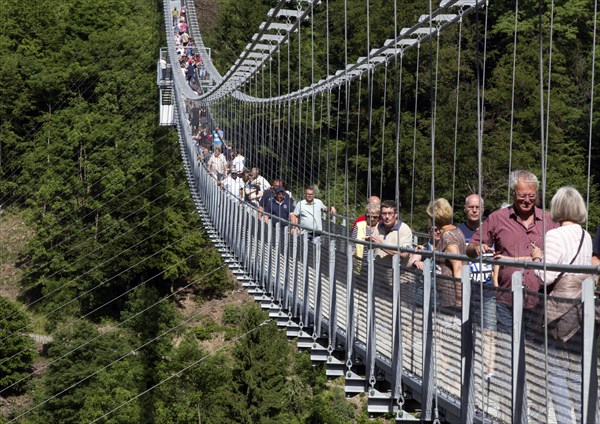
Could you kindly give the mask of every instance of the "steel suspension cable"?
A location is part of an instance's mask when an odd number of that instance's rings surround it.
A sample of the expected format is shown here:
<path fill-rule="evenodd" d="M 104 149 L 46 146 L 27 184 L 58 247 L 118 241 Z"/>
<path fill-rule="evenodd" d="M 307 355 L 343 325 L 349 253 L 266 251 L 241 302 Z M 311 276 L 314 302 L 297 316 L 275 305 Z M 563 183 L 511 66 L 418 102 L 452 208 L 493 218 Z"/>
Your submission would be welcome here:
<path fill-rule="evenodd" d="M 362 83 L 362 73 L 358 79 L 358 93 L 357 108 L 356 141 L 355 166 L 355 187 L 359 188 L 358 187 L 358 173 L 359 155 L 360 135 L 361 125 L 360 121 L 361 113 L 361 105 Z M 359 191 L 355 189 L 354 204 L 354 210 L 358 209 L 357 192 Z"/>
<path fill-rule="evenodd" d="M 456 88 L 455 117 L 454 134 L 453 157 L 452 189 L 451 200 L 451 205 L 453 212 L 455 209 L 455 199 L 456 177 L 457 151 L 458 137 L 459 110 L 460 90 L 461 64 L 462 40 L 462 28 L 463 20 L 461 16 L 459 23 L 459 31 L 457 47 L 457 65 Z M 463 12 L 460 10 L 459 14 Z"/>
<path fill-rule="evenodd" d="M 347 4 L 347 0 L 344 0 L 343 6 L 344 26 L 344 70 L 346 77 L 344 81 L 345 89 L 345 109 L 346 113 L 345 144 L 345 160 L 344 175 L 346 183 L 350 181 L 349 174 L 349 135 L 350 127 L 349 123 L 350 119 L 350 96 L 351 82 L 347 79 L 348 57 L 348 27 Z M 350 215 L 349 198 L 349 190 L 346 190 L 344 202 L 345 204 L 345 214 Z M 350 238 L 350 231 L 351 225 L 346 225 L 346 236 Z M 356 192 L 357 187 L 355 182 L 354 192 Z"/>
<path fill-rule="evenodd" d="M 333 188 L 333 197 L 334 201 L 337 201 L 337 185 L 338 163 L 338 146 L 340 126 L 341 112 L 341 89 L 342 88 L 338 87 L 337 94 L 337 103 L 336 122 L 335 145 L 334 171 L 334 175 L 333 177 L 334 181 Z M 344 184 L 344 191 L 348 190 L 347 184 Z"/>
<path fill-rule="evenodd" d="M 326 179 L 325 186 L 327 190 L 327 207 L 329 208 L 331 205 L 330 174 L 330 166 L 329 162 L 330 158 L 330 146 L 331 142 L 329 132 L 331 125 L 331 100 L 332 88 L 330 85 L 327 89 L 326 130 L 325 132 L 326 136 Z M 330 18 L 329 2 L 326 2 L 326 23 L 325 27 L 326 31 L 326 74 L 329 74 L 330 60 L 330 36 L 329 32 Z M 331 232 L 331 219 L 328 219 L 327 224 L 328 232 Z"/>
<path fill-rule="evenodd" d="M 315 150 L 316 137 L 315 124 L 316 102 L 316 95 L 312 95 L 311 98 L 311 146 L 310 163 L 311 165 L 309 169 L 309 181 L 313 181 L 313 175 L 315 167 L 314 159 L 315 155 L 314 149 Z M 318 163 L 317 168 L 318 170 Z"/>
<path fill-rule="evenodd" d="M 303 181 L 302 185 L 306 185 L 306 178 L 307 172 L 306 168 L 307 164 L 311 167 L 314 166 L 313 164 L 308 162 L 308 144 L 310 140 L 311 148 L 314 143 L 313 137 L 311 133 L 312 127 L 309 126 L 310 109 L 311 103 L 310 98 L 305 101 L 306 105 L 305 116 L 305 138 L 306 142 L 304 148 L 304 152 L 303 175 L 302 173 Z"/>
<path fill-rule="evenodd" d="M 104 206 L 111 202 L 114 202 L 120 195 L 125 194 L 134 188 L 142 181 L 149 176 L 153 175 L 164 166 L 168 163 L 164 163 L 160 168 L 156 169 L 152 172 L 128 187 L 123 191 L 116 194 L 114 198 L 107 200 L 107 201 L 91 210 L 83 216 L 78 218 L 79 221 L 82 221 L 96 212 L 96 213 Z M 68 236 L 61 239 L 58 243 L 53 245 L 53 249 L 56 249 L 75 237 L 92 227 L 96 224 L 90 224 L 90 225 L 74 233 L 70 232 Z M 112 214 L 147 192 L 158 185 L 162 181 L 158 181 L 153 186 L 124 203 L 119 204 L 118 206 L 107 212 Z M 66 212 L 58 218 L 52 225 L 58 226 L 65 218 L 72 216 L 72 212 Z M 62 231 L 58 234 L 63 234 L 75 226 L 79 222 L 77 221 L 62 228 Z M 90 199 L 94 200 L 106 193 L 109 188 L 107 188 Z M 26 267 L 34 260 L 30 258 L 30 259 L 24 262 L 20 265 L 21 269 Z M 155 159 L 162 152 L 152 157 L 148 162 L 143 163 L 142 165 L 147 164 Z M 47 238 L 40 240 L 43 243 L 48 242 L 51 238 Z M 40 267 L 33 270 L 29 270 L 29 272 L 36 272 Z"/>
<path fill-rule="evenodd" d="M 372 197 L 372 154 L 371 150 L 372 136 L 372 119 L 373 97 L 373 73 L 371 65 L 370 38 L 370 0 L 366 0 L 366 38 L 367 64 L 368 68 L 366 72 L 367 76 L 367 135 L 368 157 L 367 192 L 367 198 Z"/>
<path fill-rule="evenodd" d="M 66 269 L 66 268 L 71 267 L 90 255 L 99 251 L 115 241 L 127 235 L 143 224 L 147 223 L 146 221 L 142 221 L 124 233 L 120 234 L 105 244 L 87 253 L 83 256 L 78 258 L 75 262 L 70 263 L 55 271 L 49 275 L 42 275 L 39 279 L 45 278 L 49 279 L 53 277 Z M 58 291 L 65 287 L 68 284 L 64 284 L 45 293 L 31 302 L 24 304 L 24 308 L 28 308 L 47 298 Z M 161 210 L 148 219 L 153 219 L 166 212 L 171 209 L 172 205 L 166 208 Z M 86 244 L 86 242 L 98 235 L 98 233 L 70 249 L 67 253 Z M 14 313 L 0 319 L 0 323 L 1 323 L 12 317 Z M 150 205 L 163 197 L 169 193 L 165 193 L 151 202 Z M 114 228 L 112 227 L 107 227 L 102 230 L 101 233 Z M 147 207 L 149 205 L 144 205 L 132 214 L 137 212 L 142 209 Z M 25 290 L 25 292 L 32 288 L 28 287 Z M 129 216 L 123 218 L 125 221 Z M 44 265 L 40 265 L 39 270 Z M 175 189 L 170 190 L 174 191 Z"/>
<path fill-rule="evenodd" d="M 312 180 L 313 168 L 315 167 L 314 158 L 315 134 L 315 109 L 316 105 L 315 100 L 315 93 L 310 97 L 311 119 L 311 144 L 310 167 L 310 180 Z M 310 1 L 310 15 L 311 29 L 310 34 L 311 56 L 311 76 L 310 80 L 312 85 L 314 85 L 315 79 L 315 51 L 314 32 L 315 34 L 314 25 L 314 2 Z M 307 185 L 306 182 L 302 185 Z M 306 177 L 306 171 L 305 174 Z"/>
<path fill-rule="evenodd" d="M 396 164 L 395 173 L 395 201 L 397 205 L 400 205 L 400 146 L 401 136 L 402 114 L 402 100 L 403 64 L 404 52 L 402 51 L 396 61 L 398 77 L 398 88 L 396 114 L 396 126 L 395 166 Z M 414 170 L 410 172 L 414 175 Z M 411 229 L 412 227 L 412 218 L 411 220 Z M 396 0 L 394 2 L 396 5 Z"/>
<path fill-rule="evenodd" d="M 415 96 L 414 105 L 413 128 L 413 142 L 412 157 L 411 180 L 411 193 L 410 216 L 409 226 L 413 228 L 414 199 L 415 187 L 415 177 L 416 155 L 417 128 L 418 108 L 419 87 L 420 67 L 420 52 L 421 48 L 420 37 L 417 41 L 416 59 L 415 76 Z"/>
<path fill-rule="evenodd" d="M 439 71 L 439 44 L 440 40 L 439 31 L 436 34 L 435 65 L 434 70 L 433 45 L 433 37 L 429 37 L 429 65 L 430 81 L 432 81 L 429 92 L 430 100 L 431 126 L 430 130 L 431 146 L 431 187 L 430 198 L 432 202 L 436 200 L 435 181 L 435 169 L 436 127 L 437 99 L 437 82 Z M 432 272 L 433 298 L 433 332 L 432 343 L 433 369 L 433 376 L 432 383 L 433 387 L 429 387 L 429 390 L 433 390 L 434 398 L 433 410 L 434 424 L 439 424 L 439 415 L 438 381 L 438 366 L 437 362 L 438 348 L 438 317 L 437 298 L 438 294 L 437 285 L 437 272 Z M 433 11 L 432 0 L 429 0 L 429 27 L 430 35 L 432 32 L 433 20 L 431 19 Z M 432 226 L 436 228 L 436 208 L 434 203 L 432 203 Z M 435 247 L 432 251 L 432 269 L 437 262 Z"/>
<path fill-rule="evenodd" d="M 542 251 L 546 252 L 546 232 L 547 228 L 546 215 L 547 162 L 548 146 L 549 119 L 551 86 L 553 37 L 554 5 L 554 0 L 551 0 L 550 22 L 548 54 L 548 71 L 546 94 L 544 94 L 543 31 L 543 25 L 542 2 L 539 3 L 539 44 L 540 112 L 540 128 L 541 150 L 542 190 L 541 189 L 542 205 Z M 544 309 L 544 348 L 546 353 L 544 356 L 545 378 L 546 412 L 550 409 L 549 382 L 548 343 L 548 317 L 546 311 L 548 299 L 548 285 L 542 284 L 543 289 Z M 542 272 L 546 275 L 545 260 L 544 263 L 544 268 Z M 544 98 L 546 96 L 546 106 L 544 109 Z"/>
<path fill-rule="evenodd" d="M 403 61 L 404 53 L 403 48 L 399 53 L 396 50 L 395 60 L 396 74 L 398 75 L 396 117 L 395 176 L 395 186 L 394 199 L 396 204 L 399 209 L 401 204 L 400 199 L 400 140 L 402 117 L 401 119 L 402 112 L 401 108 L 402 96 Z M 392 388 L 392 395 L 399 394 L 395 400 L 397 407 L 396 419 L 400 418 L 403 413 L 404 403 L 402 375 L 404 366 L 403 362 L 402 325 L 398 325 L 398 338 L 399 342 L 396 346 L 400 347 L 398 368 L 397 375 L 393 375 L 393 379 L 397 377 L 397 380 Z M 398 30 L 398 17 L 397 0 L 394 0 L 393 8 L 394 12 L 394 36 L 397 40 Z M 400 297 L 396 301 L 401 302 L 403 292 L 399 291 Z M 401 315 L 401 305 L 397 313 Z M 398 50 L 397 44 L 394 49 Z"/>
<path fill-rule="evenodd" d="M 381 129 L 382 127 L 381 142 L 381 160 L 380 164 L 381 168 L 380 177 L 379 198 L 383 198 L 383 192 L 384 170 L 384 156 L 385 146 L 386 124 L 387 90 L 388 68 L 388 62 L 386 57 L 384 72 L 384 80 L 383 103 L 383 111 L 382 122 Z"/>
<path fill-rule="evenodd" d="M 75 83 L 74 91 L 80 92 L 81 87 L 85 83 L 84 89 L 80 95 L 84 97 L 96 85 L 100 79 L 101 75 L 99 75 L 89 83 L 85 77 L 79 78 Z M 52 114 L 53 110 L 58 109 L 58 111 L 62 110 L 61 107 L 66 104 L 71 97 L 69 93 L 64 93 L 61 99 L 59 99 L 57 103 L 48 106 L 49 112 L 49 119 L 52 119 Z M 22 139 L 27 140 L 33 139 L 35 134 L 41 130 L 45 123 L 41 122 L 27 132 Z M 5 162 L 10 162 L 16 153 L 12 153 L 12 155 L 7 157 L 2 157 L 2 161 L 0 165 Z M 16 170 L 7 175 L 3 175 L 3 178 L 7 179 L 15 175 Z M 6 203 L 3 198 L 0 198 L 0 204 Z M 126 89 L 124 88 L 117 93 L 121 93 Z M 91 106 L 90 104 L 87 111 L 90 111 Z M 2 170 L 2 166 L 0 166 L 0 173 Z"/>
<path fill-rule="evenodd" d="M 596 56 L 597 18 L 598 4 L 597 0 L 594 0 L 593 36 L 592 45 L 591 81 L 590 94 L 590 103 L 588 141 L 588 160 L 587 167 L 586 202 L 587 210 L 589 210 L 590 204 L 591 178 L 592 149 L 593 131 L 593 118 L 594 110 L 595 88 L 595 64 Z M 589 230 L 589 213 L 586 221 L 586 230 Z"/>
<path fill-rule="evenodd" d="M 292 104 L 291 100 L 287 102 L 288 107 L 287 126 L 287 142 L 286 144 L 288 148 L 286 158 L 291 161 L 292 157 L 290 151 L 292 143 L 291 137 L 292 133 L 291 122 L 291 115 L 292 117 L 291 108 Z M 290 74 L 291 76 L 290 67 L 290 63 L 291 55 L 290 48 L 291 42 L 287 42 L 287 47 L 287 93 L 291 92 L 291 85 Z M 288 166 L 288 170 L 290 186 L 293 186 L 294 182 L 292 169 Z"/>

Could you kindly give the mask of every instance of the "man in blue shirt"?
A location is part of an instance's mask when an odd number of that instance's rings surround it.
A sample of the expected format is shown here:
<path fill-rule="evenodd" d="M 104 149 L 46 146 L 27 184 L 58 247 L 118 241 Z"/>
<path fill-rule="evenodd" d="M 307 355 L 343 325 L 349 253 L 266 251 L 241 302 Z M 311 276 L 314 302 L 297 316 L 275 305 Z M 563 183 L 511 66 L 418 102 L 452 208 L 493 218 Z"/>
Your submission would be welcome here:
<path fill-rule="evenodd" d="M 213 151 L 217 148 L 222 148 L 224 141 L 224 134 L 223 130 L 221 130 L 219 126 L 216 126 L 215 130 L 212 131 L 212 135 Z"/>
<path fill-rule="evenodd" d="M 273 225 L 277 223 L 280 220 L 291 221 L 290 214 L 294 209 L 294 205 L 289 196 L 286 196 L 285 190 L 282 186 L 278 186 L 273 189 L 273 195 L 267 199 L 267 200 L 264 204 L 264 214 L 263 216 L 266 223 L 270 218 L 269 214 L 273 215 Z M 280 224 L 285 226 L 285 223 Z"/>

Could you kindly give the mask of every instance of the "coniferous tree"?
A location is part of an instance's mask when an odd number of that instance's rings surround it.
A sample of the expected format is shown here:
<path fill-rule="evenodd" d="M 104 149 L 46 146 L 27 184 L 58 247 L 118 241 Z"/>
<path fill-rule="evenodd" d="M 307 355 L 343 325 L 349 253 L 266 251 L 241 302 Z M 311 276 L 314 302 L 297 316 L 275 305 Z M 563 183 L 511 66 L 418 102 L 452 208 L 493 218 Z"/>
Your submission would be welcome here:
<path fill-rule="evenodd" d="M 3 394 L 18 393 L 24 388 L 26 382 L 26 378 L 31 371 L 33 361 L 35 354 L 33 341 L 27 333 L 29 330 L 29 320 L 25 313 L 14 303 L 0 296 L 0 332 L 0 372 L 0 389 L 7 391 Z"/>

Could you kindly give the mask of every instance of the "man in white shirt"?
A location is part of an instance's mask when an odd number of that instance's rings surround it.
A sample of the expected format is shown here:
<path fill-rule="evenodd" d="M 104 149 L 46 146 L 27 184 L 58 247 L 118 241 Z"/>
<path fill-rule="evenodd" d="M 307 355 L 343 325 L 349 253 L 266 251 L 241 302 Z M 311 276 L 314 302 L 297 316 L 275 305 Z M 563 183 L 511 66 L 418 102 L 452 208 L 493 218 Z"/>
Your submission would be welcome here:
<path fill-rule="evenodd" d="M 395 202 L 391 200 L 386 200 L 381 203 L 381 220 L 373 233 L 370 237 L 371 241 L 378 244 L 382 244 L 400 247 L 412 247 L 412 231 L 410 227 L 399 219 L 397 206 Z M 375 252 L 375 258 L 381 260 L 386 260 L 391 264 L 393 256 L 399 252 L 394 248 L 385 249 L 381 248 L 377 248 Z M 410 255 L 407 251 L 399 254 L 402 261 L 406 261 Z"/>
<path fill-rule="evenodd" d="M 232 171 L 235 172 L 240 173 L 244 171 L 245 165 L 245 158 L 242 154 L 238 149 L 236 157 L 233 159 L 232 164 Z"/>
<path fill-rule="evenodd" d="M 220 149 L 215 149 L 214 154 L 210 158 L 208 162 L 208 169 L 211 174 L 219 183 L 225 175 L 227 163 L 224 157 L 221 153 Z"/>
<path fill-rule="evenodd" d="M 313 231 L 323 231 L 322 220 L 322 212 L 327 211 L 336 214 L 336 209 L 332 206 L 328 208 L 320 200 L 315 198 L 313 187 L 307 187 L 305 190 L 305 199 L 301 201 L 297 204 L 293 213 L 291 216 L 293 223 L 298 224 L 303 227 L 302 231 L 309 234 L 309 238 L 311 236 Z"/>
<path fill-rule="evenodd" d="M 238 178 L 238 173 L 234 171 L 230 173 L 230 175 L 224 180 L 222 184 L 222 188 L 223 188 L 232 194 L 235 198 L 239 199 L 243 199 L 243 194 L 244 182 L 242 178 Z"/>
<path fill-rule="evenodd" d="M 257 207 L 263 195 L 266 190 L 270 189 L 271 185 L 265 178 L 260 175 L 258 168 L 252 168 L 251 173 L 251 183 L 252 189 L 247 192 L 250 201 Z"/>

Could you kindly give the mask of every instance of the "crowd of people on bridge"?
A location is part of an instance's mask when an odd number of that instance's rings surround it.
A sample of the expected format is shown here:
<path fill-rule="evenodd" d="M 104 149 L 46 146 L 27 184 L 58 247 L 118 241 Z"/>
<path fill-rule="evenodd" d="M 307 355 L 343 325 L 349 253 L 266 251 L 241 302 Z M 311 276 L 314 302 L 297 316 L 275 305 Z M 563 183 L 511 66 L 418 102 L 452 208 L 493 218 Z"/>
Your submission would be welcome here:
<path fill-rule="evenodd" d="M 181 70 L 191 89 L 200 95 L 201 83 L 209 79 L 209 75 L 206 71 L 205 67 L 194 40 L 189 31 L 185 2 L 182 2 L 180 8 L 174 7 L 172 11 L 172 18 L 175 46 Z"/>
<path fill-rule="evenodd" d="M 471 280 L 486 285 L 482 301 L 482 333 L 488 342 L 485 362 L 486 378 L 491 379 L 495 373 L 494 340 L 496 332 L 510 334 L 513 328 L 512 277 L 514 272 L 522 270 L 523 284 L 527 290 L 524 301 L 524 327 L 543 327 L 539 315 L 540 293 L 546 285 L 549 300 L 546 304 L 548 333 L 551 339 L 549 347 L 552 353 L 550 377 L 553 383 L 550 394 L 556 399 L 566 396 L 574 402 L 561 402 L 556 412 L 567 414 L 581 409 L 574 394 L 565 393 L 570 355 L 581 350 L 582 321 L 576 304 L 561 302 L 558 298 L 581 299 L 583 281 L 591 276 L 585 273 L 559 272 L 515 265 L 493 265 L 478 260 L 479 257 L 549 264 L 600 265 L 600 227 L 593 239 L 581 225 L 587 218 L 587 210 L 582 195 L 572 186 L 561 187 L 552 198 L 549 211 L 544 212 L 538 205 L 539 181 L 533 173 L 516 169 L 509 177 L 513 203 L 504 205 L 484 219 L 484 199 L 477 193 L 466 196 L 464 206 L 465 222 L 454 224 L 454 212 L 449 201 L 441 197 L 430 202 L 426 210 L 429 220 L 429 240 L 426 244 L 414 246 L 412 228 L 400 219 L 397 202 L 373 196 L 368 199 L 365 213 L 353 222 L 351 233 L 357 270 L 371 247 L 376 262 L 390 265 L 394 256 L 399 255 L 401 263 L 406 269 L 423 270 L 426 261 L 433 251 L 470 257 L 470 261 L 437 256 L 433 265 L 437 276 L 438 304 L 442 310 L 460 311 L 462 292 L 462 266 L 467 263 L 471 269 Z M 317 240 L 323 231 L 323 218 L 337 210 L 315 197 L 315 187 L 305 187 L 303 199 L 296 202 L 284 181 L 278 178 L 269 183 L 256 167 L 248 169 L 242 152 L 233 150 L 220 128 L 216 127 L 212 133 L 201 127 L 196 137 L 198 157 L 202 160 L 218 185 L 241 202 L 246 202 L 256 207 L 260 220 L 295 224 L 290 230 L 303 233 L 311 240 Z"/>
<path fill-rule="evenodd" d="M 429 243 L 413 246 L 413 230 L 400 219 L 398 207 L 393 200 L 381 200 L 375 195 L 368 199 L 365 214 L 356 219 L 352 227 L 351 239 L 366 242 L 355 244 L 354 250 L 356 258 L 363 259 L 370 243 L 375 245 L 374 259 L 390 264 L 393 256 L 399 253 L 403 266 L 423 270 L 424 258 L 419 251 L 431 251 L 470 256 L 471 277 L 488 285 L 501 288 L 494 297 L 484 301 L 495 304 L 489 307 L 485 321 L 495 330 L 507 331 L 512 327 L 511 296 L 512 276 L 521 266 L 494 266 L 474 259 L 480 256 L 488 258 L 587 266 L 600 265 L 600 227 L 593 239 L 580 225 L 588 218 L 585 203 L 579 192 L 573 187 L 561 187 L 551 200 L 550 211 L 543 212 L 537 204 L 539 185 L 536 175 L 523 169 L 511 172 L 510 183 L 513 202 L 493 212 L 484 220 L 484 200 L 478 193 L 466 196 L 464 207 L 465 221 L 456 225 L 453 221 L 454 212 L 448 200 L 439 197 L 428 204 L 426 211 L 429 217 Z M 233 150 L 225 140 L 222 130 L 217 126 L 211 135 L 203 128 L 197 138 L 199 155 L 220 186 L 240 200 L 250 203 L 259 209 L 261 219 L 268 221 L 271 216 L 275 221 L 284 220 L 298 225 L 311 238 L 323 232 L 323 216 L 336 211 L 335 207 L 326 205 L 315 197 L 314 187 L 305 187 L 304 198 L 296 203 L 284 181 L 276 179 L 270 184 L 260 173 L 258 168 L 247 169 L 242 152 Z M 535 270 L 527 267 L 523 271 L 523 283 L 529 292 L 524 300 L 527 311 L 537 306 L 538 296 L 534 295 L 546 284 L 562 297 L 578 298 L 581 294 L 581 283 L 588 275 Z M 438 256 L 434 265 L 436 273 L 449 278 L 439 280 L 445 294 L 441 298 L 442 306 L 460 308 L 462 261 Z M 402 249 L 415 250 L 414 254 Z M 563 337 L 564 342 L 571 337 Z"/>
<path fill-rule="evenodd" d="M 323 230 L 323 221 L 322 217 L 324 213 L 337 213 L 334 206 L 325 206 L 323 202 L 315 197 L 315 191 L 313 187 L 307 187 L 304 192 L 305 198 L 296 202 L 284 181 L 280 177 L 270 182 L 261 175 L 259 168 L 255 167 L 250 169 L 246 168 L 246 160 L 241 150 L 234 150 L 226 139 L 223 131 L 218 125 L 211 133 L 202 125 L 193 137 L 196 142 L 196 146 L 198 157 L 206 166 L 218 185 L 240 201 L 244 201 L 258 208 L 258 217 L 267 222 L 272 218 L 274 224 L 281 221 L 288 221 L 300 226 L 303 234 L 307 234 L 309 238 L 317 237 Z"/>

